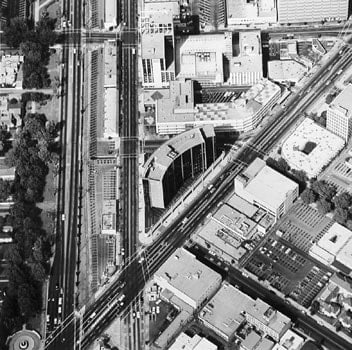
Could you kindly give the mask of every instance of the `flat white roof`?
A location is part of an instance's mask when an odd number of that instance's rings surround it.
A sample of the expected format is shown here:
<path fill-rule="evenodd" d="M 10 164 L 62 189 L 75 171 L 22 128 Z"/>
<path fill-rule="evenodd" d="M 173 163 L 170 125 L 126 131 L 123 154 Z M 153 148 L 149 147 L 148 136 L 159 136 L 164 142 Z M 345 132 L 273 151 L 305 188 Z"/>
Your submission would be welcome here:
<path fill-rule="evenodd" d="M 285 141 L 282 147 L 282 155 L 292 168 L 305 171 L 310 178 L 315 177 L 320 173 L 324 166 L 328 164 L 338 153 L 344 146 L 344 140 L 338 136 L 315 123 L 310 118 L 306 118 Z M 312 146 L 310 152 L 305 151 L 308 145 Z"/>
<path fill-rule="evenodd" d="M 349 269 L 352 270 L 352 239 L 349 239 L 349 240 L 342 248 L 338 253 L 336 257 L 336 260 L 345 266 Z"/>
<path fill-rule="evenodd" d="M 117 4 L 116 0 L 106 0 L 104 1 L 105 7 L 104 5 L 105 10 L 104 15 L 104 22 L 107 23 L 116 23 L 117 13 Z"/>
<path fill-rule="evenodd" d="M 290 329 L 288 329 L 285 333 L 280 340 L 280 345 L 281 345 L 285 348 L 283 349 L 292 350 L 297 350 L 301 349 L 302 346 L 305 341 L 304 338 L 303 338 L 296 333 L 294 332 Z"/>
<path fill-rule="evenodd" d="M 352 112 L 352 97 L 351 99 L 352 93 L 352 84 L 349 84 L 334 100 L 331 105 L 332 108 L 337 108 L 341 110 L 345 111 L 346 115 L 347 115 L 351 116 Z"/>
<path fill-rule="evenodd" d="M 335 222 L 318 242 L 318 246 L 322 248 L 329 253 L 335 256 L 337 255 L 339 251 L 343 248 L 352 237 L 352 232 L 343 226 Z"/>
<path fill-rule="evenodd" d="M 254 235 L 257 224 L 252 220 L 240 212 L 230 206 L 224 203 L 215 213 L 212 219 L 217 221 L 221 224 L 227 229 L 232 231 L 236 235 L 243 239 L 250 239 Z"/>
<path fill-rule="evenodd" d="M 254 300 L 226 282 L 225 281 L 220 289 L 201 311 L 199 317 L 202 320 L 211 325 L 220 332 L 224 333 L 227 337 L 231 337 L 245 318 L 241 313 L 253 304 Z"/>
<path fill-rule="evenodd" d="M 158 278 L 166 280 L 168 284 L 179 290 L 193 300 L 198 300 L 200 293 L 208 289 L 210 285 L 213 285 L 215 281 L 221 279 L 221 275 L 216 272 L 197 260 L 195 256 L 183 248 L 178 248 L 159 269 L 155 274 Z"/>
<path fill-rule="evenodd" d="M 197 334 L 192 337 L 192 338 L 184 333 L 183 331 L 176 339 L 176 340 L 173 344 L 169 349 L 170 350 L 217 350 L 218 348 L 217 346 L 205 338 L 201 337 Z"/>
<path fill-rule="evenodd" d="M 258 158 L 253 162 L 252 162 L 248 168 L 241 174 L 238 176 L 248 176 L 249 180 L 245 188 L 246 192 L 251 194 L 260 201 L 269 205 L 274 208 L 278 208 L 285 200 L 288 192 L 295 190 L 298 186 L 298 184 L 266 165 L 264 161 Z"/>
<path fill-rule="evenodd" d="M 307 68 L 301 64 L 293 60 L 273 60 L 268 62 L 268 74 L 271 79 L 278 81 L 291 81 L 296 82 L 302 77 L 305 72 L 307 72 Z"/>
<path fill-rule="evenodd" d="M 279 333 L 291 322 L 290 318 L 278 311 L 274 309 L 268 304 L 261 300 L 262 299 L 257 298 L 255 302 L 251 304 L 249 304 L 247 310 L 246 308 L 246 313 L 250 315 L 254 318 L 258 320 L 274 331 Z"/>
<path fill-rule="evenodd" d="M 196 233 L 200 238 L 212 244 L 216 248 L 220 250 L 235 260 L 239 260 L 243 255 L 247 253 L 246 249 L 240 246 L 241 244 L 241 240 L 239 236 L 233 235 L 223 230 L 223 226 L 218 222 L 212 219 L 200 227 L 202 228 Z"/>

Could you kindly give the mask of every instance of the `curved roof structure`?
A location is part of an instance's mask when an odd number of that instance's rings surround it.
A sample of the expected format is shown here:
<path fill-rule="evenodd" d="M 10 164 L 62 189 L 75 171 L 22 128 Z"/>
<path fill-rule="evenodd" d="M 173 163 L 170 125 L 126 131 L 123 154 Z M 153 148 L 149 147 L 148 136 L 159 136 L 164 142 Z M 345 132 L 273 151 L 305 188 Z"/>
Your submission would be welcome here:
<path fill-rule="evenodd" d="M 175 160 L 185 152 L 205 142 L 204 138 L 201 131 L 202 129 L 206 138 L 215 136 L 214 130 L 211 125 L 207 125 L 202 128 L 195 128 L 175 136 L 160 146 L 150 157 L 144 165 L 144 177 L 152 180 L 161 181 L 168 168 Z"/>

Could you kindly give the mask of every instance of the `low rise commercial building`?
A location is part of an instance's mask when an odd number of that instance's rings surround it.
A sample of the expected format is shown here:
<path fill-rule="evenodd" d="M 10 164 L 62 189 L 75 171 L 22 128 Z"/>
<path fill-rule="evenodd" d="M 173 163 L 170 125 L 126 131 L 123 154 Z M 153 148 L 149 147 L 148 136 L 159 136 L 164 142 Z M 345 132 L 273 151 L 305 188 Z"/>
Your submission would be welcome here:
<path fill-rule="evenodd" d="M 286 316 L 274 309 L 269 305 L 261 300 L 262 299 L 258 299 L 253 303 L 248 305 L 248 306 L 245 310 L 245 315 L 247 322 L 251 323 L 256 329 L 262 331 L 267 334 L 275 340 L 279 341 L 286 331 L 290 328 L 291 324 L 291 320 Z"/>
<path fill-rule="evenodd" d="M 205 326 L 212 330 L 227 341 L 230 341 L 239 327 L 245 320 L 244 311 L 247 310 L 254 301 L 248 296 L 226 282 L 224 282 L 219 290 L 215 295 L 205 306 L 200 312 L 199 319 Z"/>
<path fill-rule="evenodd" d="M 215 135 L 213 127 L 210 124 L 202 128 L 198 128 L 187 131 L 172 138 L 157 149 L 147 161 L 144 166 L 144 172 L 143 176 L 146 189 L 146 193 L 149 197 L 150 205 L 157 208 L 165 208 L 170 202 L 182 185 L 188 179 L 193 178 L 208 168 L 215 159 Z"/>
<path fill-rule="evenodd" d="M 291 83 L 297 83 L 304 75 L 308 71 L 308 67 L 296 61 L 292 60 L 273 60 L 268 62 L 268 77 L 273 80 L 280 83 L 290 82 Z"/>
<path fill-rule="evenodd" d="M 155 282 L 162 288 L 168 290 L 184 302 L 191 306 L 194 309 L 199 309 L 219 288 L 222 280 L 221 275 L 208 267 L 197 260 L 195 256 L 183 248 L 178 248 L 159 269 L 155 274 L 154 277 Z"/>
<path fill-rule="evenodd" d="M 251 1 L 243 0 L 227 0 L 227 21 L 229 27 L 237 27 L 243 25 L 254 25 L 261 24 L 276 23 L 277 17 L 276 1 L 272 0 L 255 0 Z"/>
<path fill-rule="evenodd" d="M 336 20 L 346 20 L 348 16 L 349 4 L 349 0 L 328 0 L 330 1 L 322 0 L 277 0 L 278 14 L 278 23 L 294 23 L 315 22 Z"/>
<path fill-rule="evenodd" d="M 177 46 L 177 56 L 179 59 L 177 66 L 177 78 L 188 79 L 192 79 L 197 81 L 202 85 L 220 85 L 224 83 L 224 69 L 223 62 L 226 55 L 229 59 L 232 55 L 232 32 L 226 32 L 219 34 L 211 34 L 191 35 L 185 38 L 180 38 Z"/>
<path fill-rule="evenodd" d="M 265 116 L 277 102 L 281 95 L 281 91 L 280 87 L 266 79 L 263 79 L 256 84 L 234 101 L 223 103 L 210 103 L 196 104 L 193 114 L 191 113 L 190 102 L 185 109 L 176 110 L 171 114 L 165 113 L 159 117 L 159 113 L 157 113 L 156 120 L 156 129 L 158 134 L 166 135 L 167 134 L 176 134 L 192 128 L 211 124 L 216 131 L 229 132 L 237 131 L 240 132 L 246 132 L 255 129 Z M 192 95 L 191 94 L 187 95 L 189 101 Z"/>
<path fill-rule="evenodd" d="M 285 141 L 282 146 L 282 156 L 293 169 L 301 170 L 305 171 L 308 177 L 311 178 L 317 177 L 324 167 L 343 149 L 344 145 L 343 139 L 322 127 L 309 118 L 303 119 L 303 121 Z"/>
<path fill-rule="evenodd" d="M 194 335 L 192 338 L 183 332 L 176 338 L 176 340 L 173 344 L 169 349 L 170 350 L 216 350 L 218 349 L 217 345 L 214 344 L 207 339 L 198 335 Z"/>
<path fill-rule="evenodd" d="M 305 341 L 303 337 L 300 336 L 296 333 L 290 329 L 289 329 L 281 338 L 279 343 L 274 346 L 273 350 L 299 350 L 302 348 Z"/>
<path fill-rule="evenodd" d="M 322 238 L 311 247 L 309 251 L 309 254 L 316 259 L 329 266 L 333 265 L 332 266 L 340 270 L 341 270 L 347 274 L 351 274 L 352 270 L 352 232 L 343 226 L 335 222 L 328 231 L 324 234 Z"/>
<path fill-rule="evenodd" d="M 109 30 L 112 26 L 113 28 L 117 26 L 117 2 L 114 0 L 105 0 L 104 3 L 104 29 Z"/>
<path fill-rule="evenodd" d="M 235 193 L 250 203 L 262 208 L 270 213 L 277 219 L 286 213 L 298 196 L 298 184 L 266 165 L 264 161 L 258 158 L 251 163 L 249 167 L 240 174 L 235 177 Z"/>
<path fill-rule="evenodd" d="M 239 33 L 239 54 L 231 59 L 229 64 L 230 68 L 230 75 L 228 81 L 231 85 L 238 85 L 242 86 L 246 85 L 251 86 L 259 82 L 263 77 L 263 68 L 261 42 L 261 36 L 260 31 L 245 31 Z"/>
<path fill-rule="evenodd" d="M 327 122 L 326 126 L 328 130 L 339 136 L 347 143 L 351 135 L 352 131 L 352 101 L 351 97 L 352 91 L 352 84 L 350 84 L 336 97 L 327 110 Z"/>

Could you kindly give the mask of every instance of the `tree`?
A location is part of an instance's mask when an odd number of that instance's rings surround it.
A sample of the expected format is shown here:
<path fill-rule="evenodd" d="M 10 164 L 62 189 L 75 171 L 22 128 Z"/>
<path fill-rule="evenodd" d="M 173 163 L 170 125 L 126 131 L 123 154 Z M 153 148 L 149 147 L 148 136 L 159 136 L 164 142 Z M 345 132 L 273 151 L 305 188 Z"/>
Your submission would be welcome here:
<path fill-rule="evenodd" d="M 335 209 L 333 219 L 340 224 L 344 225 L 346 223 L 348 216 L 348 210 L 340 207 Z"/>
<path fill-rule="evenodd" d="M 352 197 L 349 193 L 345 192 L 341 193 L 342 194 L 337 195 L 333 198 L 333 202 L 336 208 L 340 208 L 347 209 L 351 206 L 352 202 Z"/>
<path fill-rule="evenodd" d="M 334 100 L 335 96 L 334 94 L 328 94 L 325 101 L 326 101 L 327 104 L 332 104 L 330 103 Z"/>
<path fill-rule="evenodd" d="M 304 203 L 309 204 L 313 203 L 317 200 L 317 196 L 315 192 L 311 189 L 310 188 L 306 188 L 302 193 L 301 195 L 301 199 L 302 199 Z"/>
<path fill-rule="evenodd" d="M 320 303 L 316 300 L 314 300 L 311 306 L 311 310 L 310 310 L 312 315 L 316 314 L 320 309 Z"/>
<path fill-rule="evenodd" d="M 318 194 L 321 199 L 323 198 L 328 200 L 330 201 L 336 194 L 336 189 L 334 186 L 330 185 L 323 180 L 317 180 L 313 182 L 311 187 L 314 192 Z"/>
<path fill-rule="evenodd" d="M 17 49 L 20 45 L 29 35 L 29 28 L 27 20 L 24 19 L 19 17 L 15 17 L 10 20 L 7 26 L 5 26 L 3 36 L 4 42 L 9 46 Z"/>
<path fill-rule="evenodd" d="M 352 220 L 350 219 L 348 219 L 346 223 L 346 227 L 350 230 L 352 230 Z"/>
<path fill-rule="evenodd" d="M 317 208 L 319 212 L 320 213 L 325 215 L 326 214 L 330 212 L 331 212 L 332 208 L 332 204 L 324 198 L 321 198 L 317 203 Z"/>
<path fill-rule="evenodd" d="M 7 200 L 11 194 L 12 192 L 12 182 L 7 180 L 0 179 L 0 202 L 3 202 Z"/>
<path fill-rule="evenodd" d="M 291 172 L 293 178 L 299 185 L 299 189 L 301 193 L 307 186 L 308 177 L 305 171 L 302 170 L 292 169 Z"/>
<path fill-rule="evenodd" d="M 277 165 L 280 172 L 284 173 L 288 173 L 290 169 L 290 167 L 285 159 L 280 157 L 277 162 Z"/>

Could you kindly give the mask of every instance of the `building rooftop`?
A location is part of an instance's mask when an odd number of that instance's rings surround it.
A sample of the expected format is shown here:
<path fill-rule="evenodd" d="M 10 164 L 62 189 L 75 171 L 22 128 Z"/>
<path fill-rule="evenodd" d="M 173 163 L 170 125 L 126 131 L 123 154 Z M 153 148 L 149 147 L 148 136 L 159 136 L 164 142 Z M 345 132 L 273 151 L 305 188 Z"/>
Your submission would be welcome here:
<path fill-rule="evenodd" d="M 298 82 L 307 70 L 307 67 L 296 61 L 292 60 L 273 60 L 268 62 L 268 75 L 270 79 L 281 82 L 284 81 Z"/>
<path fill-rule="evenodd" d="M 0 57 L 0 87 L 15 87 L 22 88 L 22 81 L 19 80 L 21 65 L 24 61 L 24 57 L 19 55 L 4 55 Z"/>
<path fill-rule="evenodd" d="M 238 175 L 241 179 L 245 179 L 246 183 L 245 188 L 247 192 L 253 194 L 260 202 L 269 203 L 271 207 L 277 208 L 284 202 L 288 192 L 293 190 L 298 187 L 297 183 L 289 179 L 283 175 L 266 165 L 264 161 L 257 157 L 242 174 Z"/>
<path fill-rule="evenodd" d="M 257 347 L 255 350 L 272 350 L 275 345 L 275 343 L 267 338 L 262 338 Z"/>
<path fill-rule="evenodd" d="M 163 92 L 163 97 L 156 101 L 157 107 L 157 122 L 169 122 L 178 120 L 189 121 L 194 121 L 194 84 L 192 80 L 175 80 L 170 82 L 170 88 L 168 89 L 168 93 Z"/>
<path fill-rule="evenodd" d="M 243 240 L 248 240 L 254 235 L 257 224 L 246 216 L 238 211 L 234 209 L 230 206 L 224 203 L 216 212 L 213 216 L 212 219 L 217 221 L 221 224 L 227 229 L 231 231 L 238 236 Z"/>
<path fill-rule="evenodd" d="M 275 94 L 281 91 L 280 87 L 266 79 L 263 79 L 251 87 L 247 92 L 243 93 L 241 97 L 232 102 L 222 103 L 196 104 L 196 115 L 195 117 L 197 121 L 213 121 L 214 124 L 218 120 L 222 121 L 227 119 L 234 120 L 244 120 L 250 118 L 272 98 Z"/>
<path fill-rule="evenodd" d="M 338 136 L 315 123 L 309 118 L 303 119 L 303 121 L 285 141 L 282 147 L 282 153 L 283 157 L 289 164 L 292 168 L 305 171 L 310 178 L 315 177 L 322 171 L 323 167 L 331 161 L 344 146 L 344 140 Z"/>
<path fill-rule="evenodd" d="M 352 93 L 352 84 L 350 84 L 335 98 L 330 107 L 333 108 L 337 108 L 341 111 L 342 111 L 347 114 L 345 115 L 351 116 L 352 112 L 352 98 L 351 100 Z"/>
<path fill-rule="evenodd" d="M 285 332 L 285 333 L 280 340 L 280 345 L 286 350 L 300 350 L 302 346 L 305 341 L 304 338 L 303 338 L 296 333 L 289 329 Z"/>
<path fill-rule="evenodd" d="M 199 292 L 207 289 L 214 280 L 217 280 L 222 277 L 216 272 L 197 260 L 195 256 L 183 248 L 178 248 L 159 269 L 155 274 L 158 278 L 166 279 L 170 285 L 179 290 L 190 298 L 196 300 L 199 298 Z"/>
<path fill-rule="evenodd" d="M 274 309 L 269 305 L 260 299 L 258 298 L 255 302 L 249 305 L 246 309 L 246 313 L 250 315 L 254 318 L 258 320 L 274 331 L 279 333 L 292 321 L 288 317 Z"/>
<path fill-rule="evenodd" d="M 160 146 L 147 161 L 144 166 L 145 171 L 143 176 L 151 180 L 160 181 L 168 168 L 175 160 L 177 158 L 186 151 L 196 146 L 204 143 L 205 140 L 201 130 L 206 130 L 205 134 L 209 137 L 214 137 L 215 135 L 213 127 L 210 124 L 201 128 L 195 128 L 175 136 Z"/>
<path fill-rule="evenodd" d="M 227 54 L 232 55 L 232 32 L 226 32 L 219 34 L 209 34 L 191 35 L 186 38 L 179 41 L 178 49 L 179 53 L 180 61 L 178 65 L 178 77 L 188 78 L 205 79 L 213 81 L 215 83 L 223 83 L 224 79 L 223 66 L 223 55 Z"/>
<path fill-rule="evenodd" d="M 247 217 L 252 218 L 257 211 L 259 209 L 253 205 L 237 195 L 234 191 L 233 194 L 229 199 L 225 202 L 233 208 L 236 209 L 247 216 Z"/>
<path fill-rule="evenodd" d="M 250 2 L 247 0 L 227 0 L 227 8 L 228 20 L 230 24 L 233 20 L 237 19 L 241 20 L 242 18 L 245 22 L 242 24 L 249 23 L 257 23 L 276 22 L 276 9 L 274 0 L 255 0 Z"/>
<path fill-rule="evenodd" d="M 352 239 L 349 239 L 347 242 L 341 249 L 338 253 L 336 257 L 336 260 L 340 263 L 346 267 L 351 271 L 352 271 Z M 352 233 L 351 230 L 350 233 Z"/>
<path fill-rule="evenodd" d="M 257 6 L 254 2 L 248 3 L 248 1 L 246 0 L 229 0 L 225 3 L 227 3 L 227 14 L 228 18 L 253 18 L 257 17 L 258 9 L 257 11 Z"/>
<path fill-rule="evenodd" d="M 261 338 L 261 336 L 254 331 L 252 330 L 241 343 L 241 348 L 245 349 L 246 350 L 252 350 L 256 349 L 256 346 L 259 342 Z"/>
<path fill-rule="evenodd" d="M 176 339 L 176 340 L 173 344 L 169 349 L 170 350 L 217 350 L 218 348 L 217 346 L 205 338 L 201 337 L 197 334 L 192 337 L 192 338 L 182 332 Z"/>
<path fill-rule="evenodd" d="M 344 246 L 346 246 L 347 242 L 351 240 L 352 236 L 352 231 L 337 223 L 334 223 L 317 243 L 319 247 L 320 247 L 331 254 L 335 256 L 339 253 Z"/>
<path fill-rule="evenodd" d="M 227 337 L 230 338 L 245 319 L 245 318 L 241 313 L 249 308 L 253 301 L 251 298 L 226 282 L 224 282 L 221 288 L 209 302 L 205 306 L 201 311 L 199 318 L 209 324 Z"/>
<path fill-rule="evenodd" d="M 105 9 L 104 13 L 104 17 L 105 27 L 107 28 L 112 25 L 116 25 L 117 23 L 116 19 L 117 13 L 117 4 L 115 0 L 105 0 L 104 3 L 104 9 Z"/>
<path fill-rule="evenodd" d="M 244 255 L 247 253 L 246 249 L 241 246 L 241 240 L 239 236 L 234 234 L 230 231 L 225 229 L 218 221 L 211 219 L 201 227 L 201 229 L 196 233 L 199 237 L 212 244 L 220 250 L 237 261 Z"/>

